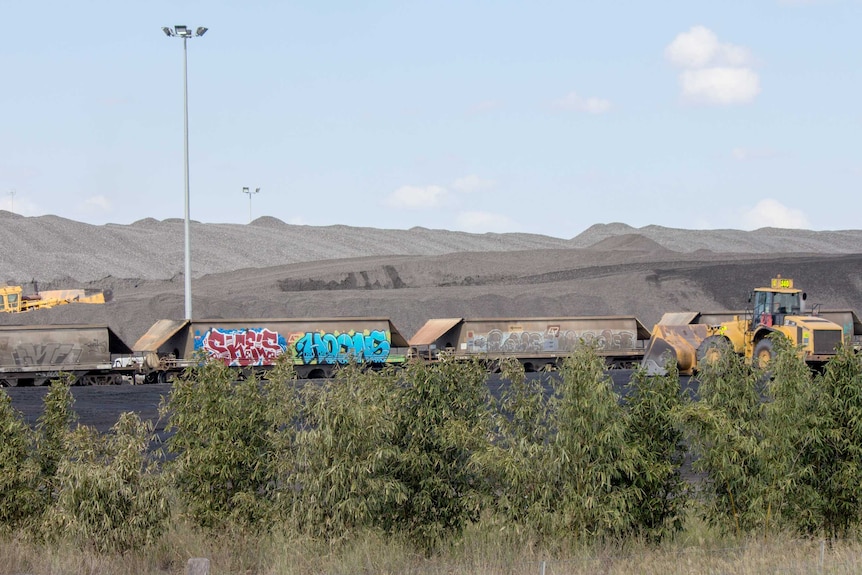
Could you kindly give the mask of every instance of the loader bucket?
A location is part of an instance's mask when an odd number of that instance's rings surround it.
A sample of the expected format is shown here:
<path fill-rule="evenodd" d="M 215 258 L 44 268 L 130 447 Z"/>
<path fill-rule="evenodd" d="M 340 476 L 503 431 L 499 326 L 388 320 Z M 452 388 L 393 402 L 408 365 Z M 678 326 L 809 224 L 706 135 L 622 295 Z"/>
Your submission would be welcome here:
<path fill-rule="evenodd" d="M 680 374 L 690 375 L 696 367 L 697 350 L 700 345 L 708 336 L 708 326 L 703 324 L 668 325 L 660 323 L 654 327 L 649 346 L 646 351 L 642 363 L 650 375 L 663 375 L 667 373 L 665 366 L 669 358 L 675 360 Z"/>

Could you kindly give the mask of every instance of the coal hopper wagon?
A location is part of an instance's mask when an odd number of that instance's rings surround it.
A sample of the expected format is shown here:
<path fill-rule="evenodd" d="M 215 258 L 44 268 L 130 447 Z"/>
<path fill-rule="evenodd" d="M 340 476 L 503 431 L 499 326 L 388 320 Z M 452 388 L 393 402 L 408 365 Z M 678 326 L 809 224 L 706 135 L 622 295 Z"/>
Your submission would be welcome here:
<path fill-rule="evenodd" d="M 0 326 L 0 387 L 44 385 L 63 374 L 70 378 L 70 382 L 75 385 L 95 385 L 131 383 L 138 366 L 130 359 L 131 349 L 108 326 L 88 325 L 41 325 L 37 326 Z"/>
<path fill-rule="evenodd" d="M 503 358 L 515 358 L 522 363 L 526 371 L 536 371 L 553 367 L 580 345 L 592 345 L 605 360 L 609 367 L 624 368 L 632 367 L 642 360 L 651 333 L 637 318 L 630 316 L 596 316 L 592 317 L 522 318 L 492 318 L 482 319 L 448 318 L 428 320 L 409 341 L 411 354 L 432 361 L 444 353 L 462 359 L 479 358 L 488 362 L 491 368 Z"/>
<path fill-rule="evenodd" d="M 183 369 L 202 360 L 216 360 L 245 371 L 265 370 L 273 366 L 279 357 L 286 354 L 291 358 L 299 378 L 328 378 L 336 368 L 353 361 L 373 369 L 405 362 L 408 343 L 388 318 L 346 318 L 252 319 L 164 320 L 155 323 L 133 346 L 134 354 L 143 362 L 146 382 L 164 382 Z"/>

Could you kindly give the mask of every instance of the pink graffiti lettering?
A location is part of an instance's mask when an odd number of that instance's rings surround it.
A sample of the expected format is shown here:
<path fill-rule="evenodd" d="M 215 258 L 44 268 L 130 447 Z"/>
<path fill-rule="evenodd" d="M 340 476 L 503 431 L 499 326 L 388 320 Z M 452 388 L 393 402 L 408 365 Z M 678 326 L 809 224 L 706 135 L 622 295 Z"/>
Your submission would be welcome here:
<path fill-rule="evenodd" d="M 221 359 L 229 366 L 258 366 L 271 364 L 284 350 L 279 343 L 278 333 L 265 328 L 259 329 L 224 330 L 214 329 L 208 332 L 202 342 L 201 346 L 210 358 Z"/>

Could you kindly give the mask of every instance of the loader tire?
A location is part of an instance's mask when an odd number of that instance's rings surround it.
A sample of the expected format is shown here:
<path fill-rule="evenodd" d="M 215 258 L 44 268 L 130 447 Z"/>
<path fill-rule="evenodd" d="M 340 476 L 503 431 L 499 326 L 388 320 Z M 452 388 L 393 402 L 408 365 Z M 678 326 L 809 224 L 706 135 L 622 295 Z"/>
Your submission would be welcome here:
<path fill-rule="evenodd" d="M 775 354 L 772 341 L 768 338 L 764 338 L 757 343 L 754 348 L 752 362 L 753 366 L 763 369 L 767 369 L 774 359 Z"/>
<path fill-rule="evenodd" d="M 723 356 L 731 351 L 732 346 L 729 340 L 725 337 L 718 335 L 714 335 L 706 338 L 700 345 L 697 350 L 697 366 L 699 370 L 707 366 L 716 366 Z"/>

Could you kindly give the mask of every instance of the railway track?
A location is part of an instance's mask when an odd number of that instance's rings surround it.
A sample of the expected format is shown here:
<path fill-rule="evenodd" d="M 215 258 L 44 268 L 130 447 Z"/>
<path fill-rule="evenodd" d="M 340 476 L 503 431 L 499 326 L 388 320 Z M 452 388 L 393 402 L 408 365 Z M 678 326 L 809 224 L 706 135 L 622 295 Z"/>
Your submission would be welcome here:
<path fill-rule="evenodd" d="M 153 422 L 156 434 L 164 437 L 165 421 L 159 420 L 159 406 L 163 397 L 167 396 L 171 389 L 171 384 L 162 383 L 147 385 L 77 386 L 71 388 L 74 399 L 73 409 L 78 415 L 78 422 L 95 428 L 102 433 L 109 431 L 122 412 L 136 412 L 142 419 Z M 49 387 L 15 387 L 2 390 L 11 397 L 13 407 L 22 413 L 27 424 L 34 425 L 42 412 L 44 397 Z M 612 378 L 615 391 L 620 394 L 624 394 L 633 370 L 615 369 L 607 372 Z M 499 397 L 508 382 L 495 373 L 488 376 L 488 388 L 492 396 Z M 696 392 L 696 382 L 688 377 L 681 377 L 680 382 L 683 389 L 690 393 Z M 531 379 L 557 377 L 552 373 L 531 373 L 526 376 Z"/>

